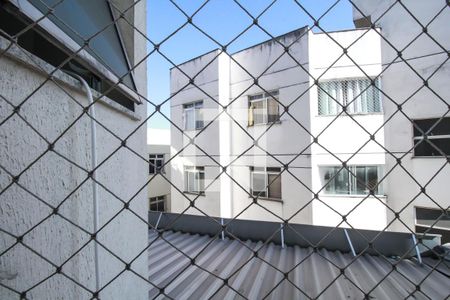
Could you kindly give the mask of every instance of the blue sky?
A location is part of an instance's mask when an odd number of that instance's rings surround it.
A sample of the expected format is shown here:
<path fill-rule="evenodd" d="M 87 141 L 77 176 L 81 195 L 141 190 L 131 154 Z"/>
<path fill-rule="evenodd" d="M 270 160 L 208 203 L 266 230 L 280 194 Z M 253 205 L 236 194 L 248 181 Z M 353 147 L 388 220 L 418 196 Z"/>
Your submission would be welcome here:
<path fill-rule="evenodd" d="M 193 22 L 221 44 L 227 44 L 252 23 L 252 19 L 232 0 L 211 0 L 193 17 Z M 173 63 L 178 64 L 212 50 L 218 48 L 218 45 L 189 24 L 159 46 L 160 51 L 173 61 Z M 307 25 L 312 26 L 314 21 L 292 0 L 277 0 L 262 16 L 259 20 L 259 24 L 274 36 L 280 35 Z M 158 44 L 186 22 L 186 17 L 168 0 L 147 0 L 147 38 Z M 169 69 L 174 66 L 160 55 L 156 53 L 148 57 L 148 97 L 154 103 L 158 104 L 169 98 Z M 352 6 L 347 0 L 341 0 L 320 20 L 320 25 L 325 31 L 330 31 L 354 28 L 352 21 Z M 271 38 L 258 27 L 254 26 L 229 46 L 229 54 Z M 318 18 L 337 2 L 335 0 L 297 0 L 314 18 Z M 254 16 L 258 16 L 273 0 L 241 0 L 238 2 Z M 193 14 L 206 0 L 177 0 L 173 1 L 189 15 Z M 169 124 L 161 115 L 155 115 L 148 121 L 148 128 L 169 128 Z M 162 113 L 170 117 L 170 101 L 162 106 Z M 149 104 L 148 114 L 153 113 L 153 108 Z M 316 33 L 321 31 L 317 28 L 312 28 Z M 149 52 L 153 47 L 149 43 Z"/>

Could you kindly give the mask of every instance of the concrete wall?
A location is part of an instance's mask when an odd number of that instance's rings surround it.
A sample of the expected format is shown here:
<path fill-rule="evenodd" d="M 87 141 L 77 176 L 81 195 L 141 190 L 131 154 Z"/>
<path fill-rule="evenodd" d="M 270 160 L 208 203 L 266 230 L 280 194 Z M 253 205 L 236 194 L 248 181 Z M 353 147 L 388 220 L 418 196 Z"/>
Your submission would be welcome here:
<path fill-rule="evenodd" d="M 427 34 L 423 34 L 423 29 L 398 2 L 383 17 L 379 18 L 394 1 L 378 1 L 375 6 L 371 1 L 358 0 L 354 3 L 360 10 L 380 27 L 383 38 L 381 44 L 383 68 L 382 82 L 383 90 L 386 94 L 383 103 L 386 123 L 385 128 L 385 143 L 388 150 L 394 152 L 394 156 L 388 154 L 386 169 L 394 169 L 387 179 L 389 187 L 389 206 L 395 211 L 400 212 L 400 217 L 404 224 L 395 219 L 389 229 L 400 231 L 415 231 L 414 224 L 415 220 L 414 206 L 449 208 L 450 202 L 448 184 L 450 176 L 450 166 L 444 157 L 414 157 L 410 151 L 413 146 L 413 127 L 411 122 L 405 115 L 412 119 L 439 118 L 448 114 L 450 94 L 448 83 L 450 79 L 450 70 L 447 52 L 450 47 L 450 33 L 448 26 L 450 19 L 450 12 L 445 1 L 436 0 L 426 1 L 415 0 L 401 1 L 422 25 L 427 25 Z M 397 104 L 402 103 L 409 98 L 402 108 L 403 113 L 397 113 Z M 354 8 L 354 19 L 360 18 L 362 14 Z M 396 157 L 404 156 L 400 167 L 396 163 Z M 397 50 L 402 50 L 402 57 L 408 63 L 397 57 Z M 419 184 L 426 187 L 426 194 L 421 193 Z M 423 79 L 428 80 L 428 87 L 423 87 Z M 388 221 L 392 220 L 391 214 Z"/>
<path fill-rule="evenodd" d="M 90 164 L 90 119 L 82 113 L 82 108 L 71 97 L 83 105 L 88 105 L 86 93 L 78 81 L 60 72 L 54 74 L 55 81 L 44 82 L 52 67 L 39 59 L 14 46 L 0 56 L 0 117 L 2 124 L 0 128 L 1 151 L 0 190 L 11 184 L 11 175 L 21 175 L 19 181 L 5 190 L 0 197 L 0 228 L 16 236 L 25 235 L 21 244 L 17 244 L 15 239 L 4 232 L 0 232 L 0 283 L 19 291 L 27 290 L 55 272 L 56 268 L 35 254 L 39 253 L 55 265 L 60 265 L 71 256 L 76 255 L 61 268 L 63 273 L 90 289 L 95 290 L 94 256 L 93 243 L 89 241 L 93 226 L 92 182 L 81 168 L 88 170 L 92 168 Z M 128 202 L 131 198 L 130 208 L 143 218 L 147 218 L 148 205 L 146 189 L 134 196 L 145 183 L 148 172 L 147 164 L 128 150 L 121 148 L 96 171 L 96 179 L 106 187 L 99 187 L 100 227 L 110 222 L 96 237 L 104 246 L 126 262 L 135 258 L 147 245 L 147 225 L 126 210 L 122 210 L 124 206 L 116 197 Z M 95 104 L 96 119 L 118 136 L 124 138 L 140 124 L 139 120 L 146 116 L 146 103 L 136 106 L 135 112 L 127 111 L 107 98 Z M 27 293 L 27 299 L 90 299 L 91 294 L 61 274 L 56 274 L 40 284 Z M 130 272 L 126 271 L 100 292 L 100 297 L 106 299 L 143 299 L 147 297 L 147 284 Z M 126 268 L 122 263 L 100 246 L 99 260 L 101 287 Z M 97 124 L 97 151 L 99 164 L 120 146 L 120 142 Z M 145 136 L 145 126 L 127 140 L 127 145 L 142 156 L 146 157 Z M 135 26 L 145 32 L 145 1 L 134 7 Z M 146 68 L 144 63 L 135 70 L 138 90 L 142 95 L 146 96 Z M 146 43 L 142 37 L 134 36 L 134 58 L 137 62 L 145 55 Z M 144 277 L 147 273 L 147 258 L 144 254 L 131 265 L 133 269 Z M 46 152 L 48 145 L 44 140 L 53 141 L 81 115 L 80 119 L 55 144 L 55 152 Z M 18 295 L 0 286 L 0 299 L 19 299 Z M 20 109 L 20 117 L 16 113 L 10 117 L 13 108 L 6 101 L 16 105 L 29 98 Z M 53 206 L 61 205 L 57 215 L 51 215 L 52 211 L 43 201 Z M 9 44 L 3 37 L 0 41 L 2 52 Z M 58 153 L 76 163 L 80 168 L 62 158 Z M 26 123 L 31 124 L 42 136 L 33 131 Z M 60 214 L 74 223 L 61 219 Z M 87 232 L 80 230 L 76 226 L 84 228 Z"/>

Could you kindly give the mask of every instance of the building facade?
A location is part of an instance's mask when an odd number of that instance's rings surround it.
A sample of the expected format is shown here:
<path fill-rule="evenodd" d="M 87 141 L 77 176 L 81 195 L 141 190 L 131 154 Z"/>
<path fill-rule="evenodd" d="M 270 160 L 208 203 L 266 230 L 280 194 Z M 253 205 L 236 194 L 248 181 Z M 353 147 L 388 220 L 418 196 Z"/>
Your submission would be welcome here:
<path fill-rule="evenodd" d="M 353 13 L 355 26 L 366 26 L 371 21 L 381 28 L 381 39 L 382 69 L 381 82 L 384 94 L 383 101 L 384 116 L 385 146 L 392 154 L 386 155 L 386 169 L 393 170 L 386 179 L 389 189 L 389 203 L 388 219 L 389 229 L 400 231 L 424 232 L 440 234 L 443 242 L 450 242 L 450 219 L 449 215 L 450 205 L 449 189 L 450 167 L 449 159 L 450 151 L 450 92 L 448 85 L 450 78 L 450 67 L 448 59 L 448 52 L 450 48 L 450 33 L 446 28 L 450 20 L 450 12 L 447 2 L 436 0 L 429 1 L 409 0 L 393 5 L 394 1 L 380 1 L 376 4 L 369 1 L 358 0 Z"/>
<path fill-rule="evenodd" d="M 380 37 L 376 30 L 354 30 L 316 34 L 306 27 L 238 52 L 229 57 L 217 50 L 171 69 L 172 119 L 176 125 L 172 127 L 172 155 L 182 150 L 172 161 L 172 179 L 174 184 L 184 188 L 186 193 L 178 193 L 172 189 L 172 211 L 179 212 L 188 207 L 194 198 L 196 208 L 189 208 L 188 213 L 278 221 L 282 218 L 299 223 L 334 226 L 338 224 L 348 226 L 340 216 L 348 214 L 347 221 L 353 227 L 375 229 L 386 225 L 386 196 L 382 184 L 377 184 L 382 175 L 385 158 L 383 149 L 369 140 L 366 130 L 374 130 L 383 125 L 382 96 L 379 91 L 379 82 L 376 78 L 381 70 Z M 196 78 L 188 88 L 181 88 L 190 81 L 183 73 Z M 352 60 L 342 54 L 342 47 L 349 47 L 348 53 Z M 384 135 L 382 129 L 378 134 L 383 145 Z M 343 162 L 347 163 L 351 172 L 341 166 Z M 342 112 L 342 106 L 348 106 L 348 112 Z M 368 194 L 371 188 L 376 190 L 373 196 Z M 224 171 L 219 165 L 229 166 Z M 193 137 L 196 145 L 190 143 Z M 284 49 L 289 45 L 289 53 Z"/>
<path fill-rule="evenodd" d="M 136 258 L 131 266 L 138 274 L 147 274 L 147 255 L 138 256 L 148 244 L 148 226 L 124 207 L 124 201 L 130 202 L 128 208 L 145 220 L 148 213 L 148 202 L 146 188 L 136 194 L 146 183 L 148 168 L 146 162 L 138 156 L 146 157 L 146 129 L 141 127 L 125 142 L 135 153 L 125 149 L 121 141 L 137 128 L 147 115 L 146 102 L 140 97 L 147 97 L 146 64 L 138 64 L 146 54 L 146 42 L 143 35 L 125 23 L 125 19 L 142 32 L 146 30 L 146 2 L 135 3 L 131 1 L 61 1 L 51 17 L 43 17 L 55 3 L 51 1 L 9 1 L 0 3 L 0 119 L 1 162 L 0 183 L 2 191 L 0 198 L 0 299 L 88 299 L 92 298 L 119 299 L 145 299 L 148 295 L 147 286 L 129 271 L 124 271 L 124 263 Z M 88 47 L 80 51 L 81 37 L 86 39 L 95 33 L 97 38 L 91 40 Z M 113 15 L 126 10 L 119 23 L 111 22 Z M 95 185 L 88 173 L 94 170 L 93 156 L 96 156 Z M 90 92 L 95 103 L 89 111 L 83 112 L 90 103 Z M 96 246 L 93 237 L 103 245 Z M 91 294 L 101 289 L 97 297 Z M 64 20 L 64 26 L 57 18 Z"/>
<path fill-rule="evenodd" d="M 170 178 L 171 171 L 169 162 L 170 156 L 170 133 L 169 129 L 153 129 L 149 128 L 147 131 L 147 144 L 149 164 L 148 188 L 149 210 L 154 211 L 159 211 L 163 212 L 170 211 L 170 195 L 171 191 Z"/>
<path fill-rule="evenodd" d="M 400 3 L 388 10 L 393 1 L 383 1 L 381 6 L 362 0 L 355 3 L 354 18 L 356 30 L 316 33 L 303 28 L 228 56 L 216 50 L 181 64 L 171 70 L 172 116 L 172 157 L 172 182 L 185 192 L 172 190 L 172 211 L 261 220 L 282 221 L 319 225 L 441 234 L 444 242 L 448 240 L 448 217 L 442 214 L 450 205 L 445 182 L 450 178 L 448 161 L 450 125 L 447 82 L 449 78 L 447 57 L 449 34 L 444 28 L 450 17 L 443 1 L 431 1 L 430 7 L 419 1 L 406 1 L 405 5 L 426 27 L 425 31 Z"/>

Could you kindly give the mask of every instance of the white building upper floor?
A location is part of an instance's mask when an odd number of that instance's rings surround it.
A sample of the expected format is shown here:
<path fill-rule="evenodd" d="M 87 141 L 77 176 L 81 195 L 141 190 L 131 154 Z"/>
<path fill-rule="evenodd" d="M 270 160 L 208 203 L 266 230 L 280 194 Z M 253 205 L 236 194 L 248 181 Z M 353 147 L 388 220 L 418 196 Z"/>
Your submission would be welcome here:
<path fill-rule="evenodd" d="M 283 220 L 323 225 L 408 231 L 413 231 L 422 208 L 448 209 L 450 203 L 445 194 L 445 180 L 448 176 L 449 135 L 448 92 L 445 88 L 448 77 L 445 42 L 437 45 L 418 30 L 417 21 L 408 17 L 402 6 L 396 4 L 385 17 L 380 15 L 393 1 L 383 1 L 381 8 L 362 0 L 357 3 L 376 23 L 372 24 L 360 20 L 361 11 L 354 11 L 355 25 L 368 26 L 346 31 L 314 33 L 306 27 L 230 55 L 216 50 L 177 66 L 171 72 L 172 141 L 173 151 L 180 154 L 172 163 L 174 182 L 193 194 L 177 193 L 173 202 L 175 211 L 187 209 L 194 198 L 196 208 L 189 208 L 188 212 L 259 219 Z M 442 41 L 450 41 L 444 25 L 449 13 L 435 0 L 426 10 L 420 2 L 412 0 L 406 4 L 424 23 L 430 22 L 427 33 Z M 395 29 L 403 19 L 401 31 Z M 403 217 L 403 223 L 397 220 L 396 215 Z M 408 47 L 415 41 L 418 47 Z M 225 170 L 218 165 L 231 167 Z"/>

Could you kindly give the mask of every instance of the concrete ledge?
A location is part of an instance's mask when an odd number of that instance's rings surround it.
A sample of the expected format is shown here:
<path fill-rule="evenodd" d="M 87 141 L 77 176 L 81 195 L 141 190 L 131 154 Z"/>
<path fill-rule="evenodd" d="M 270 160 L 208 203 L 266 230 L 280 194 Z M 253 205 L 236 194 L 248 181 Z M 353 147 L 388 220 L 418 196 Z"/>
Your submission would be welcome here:
<path fill-rule="evenodd" d="M 53 80 L 66 85 L 72 88 L 80 90 L 80 93 L 85 93 L 82 84 L 76 79 L 60 70 L 53 72 L 56 68 L 38 57 L 28 52 L 27 50 L 23 49 L 13 42 L 2 36 L 0 36 L 0 57 L 7 57 L 16 61 L 38 72 L 47 76 L 51 73 L 54 72 L 50 81 Z M 119 112 L 133 120 L 140 122 L 141 118 L 137 113 L 127 109 L 116 102 L 98 92 L 98 91 L 91 89 L 94 100 L 99 99 L 98 102 Z"/>

